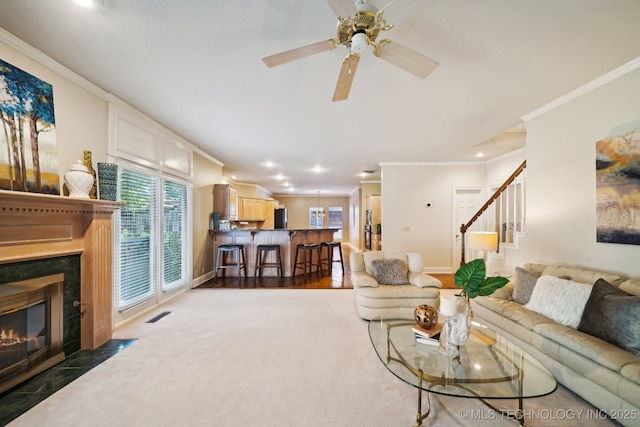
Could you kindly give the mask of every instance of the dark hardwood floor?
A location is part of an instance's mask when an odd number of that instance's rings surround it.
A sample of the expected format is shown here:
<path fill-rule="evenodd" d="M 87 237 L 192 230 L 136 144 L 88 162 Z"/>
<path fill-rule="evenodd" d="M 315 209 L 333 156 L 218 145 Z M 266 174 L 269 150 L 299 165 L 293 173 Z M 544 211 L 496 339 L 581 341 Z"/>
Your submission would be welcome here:
<path fill-rule="evenodd" d="M 348 244 L 342 246 L 344 261 L 344 275 L 340 263 L 336 261 L 333 265 L 333 270 L 330 276 L 327 273 L 326 268 L 322 277 L 312 272 L 310 279 L 306 281 L 304 276 L 300 275 L 293 277 L 286 277 L 282 278 L 272 277 L 252 278 L 254 277 L 244 278 L 229 277 L 225 278 L 220 277 L 216 280 L 212 279 L 197 287 L 201 289 L 207 288 L 214 289 L 253 288 L 278 289 L 351 289 L 353 288 L 350 278 L 351 272 L 349 264 L 349 256 L 352 251 Z M 443 288 L 455 288 L 452 274 L 430 274 L 443 282 Z"/>

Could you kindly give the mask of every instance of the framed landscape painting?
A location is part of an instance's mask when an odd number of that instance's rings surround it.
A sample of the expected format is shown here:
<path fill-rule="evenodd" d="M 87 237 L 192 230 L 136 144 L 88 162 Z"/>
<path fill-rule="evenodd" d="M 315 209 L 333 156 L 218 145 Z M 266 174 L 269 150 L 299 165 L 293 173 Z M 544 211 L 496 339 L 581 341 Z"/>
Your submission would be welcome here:
<path fill-rule="evenodd" d="M 59 174 L 53 96 L 53 91 L 51 85 L 24 71 L 0 59 L 0 189 L 51 194 L 60 194 Z"/>
<path fill-rule="evenodd" d="M 596 210 L 597 242 L 632 244 L 636 245 L 640 244 L 640 129 L 632 132 L 598 141 L 596 145 Z"/>

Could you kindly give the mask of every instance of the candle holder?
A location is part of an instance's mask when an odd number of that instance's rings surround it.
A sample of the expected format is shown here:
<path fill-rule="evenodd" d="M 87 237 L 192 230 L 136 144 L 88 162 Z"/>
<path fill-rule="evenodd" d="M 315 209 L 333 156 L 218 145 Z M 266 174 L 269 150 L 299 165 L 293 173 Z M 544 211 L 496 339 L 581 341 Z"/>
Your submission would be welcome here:
<path fill-rule="evenodd" d="M 452 342 L 453 322 L 455 318 L 452 316 L 446 316 L 444 319 L 443 327 L 440 333 L 439 346 L 441 352 L 452 357 L 458 355 L 458 349 L 456 345 Z"/>

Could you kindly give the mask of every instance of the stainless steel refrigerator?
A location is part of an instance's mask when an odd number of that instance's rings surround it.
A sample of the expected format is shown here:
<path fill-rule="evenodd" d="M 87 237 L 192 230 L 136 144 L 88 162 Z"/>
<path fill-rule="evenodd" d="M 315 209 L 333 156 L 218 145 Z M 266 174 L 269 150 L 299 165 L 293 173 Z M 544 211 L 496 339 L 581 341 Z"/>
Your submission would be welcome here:
<path fill-rule="evenodd" d="M 274 228 L 277 229 L 287 229 L 287 209 L 284 208 L 274 209 Z"/>

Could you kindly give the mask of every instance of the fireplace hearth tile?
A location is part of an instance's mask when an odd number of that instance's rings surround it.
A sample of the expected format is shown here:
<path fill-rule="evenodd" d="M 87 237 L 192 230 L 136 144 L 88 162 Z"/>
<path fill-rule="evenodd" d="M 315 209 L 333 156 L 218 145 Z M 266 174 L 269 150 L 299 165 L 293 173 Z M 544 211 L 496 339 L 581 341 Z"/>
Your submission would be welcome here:
<path fill-rule="evenodd" d="M 57 365 L 0 395 L 0 425 L 5 425 L 64 387 L 104 361 L 123 350 L 133 343 L 135 339 L 126 340 L 114 339 L 94 350 L 82 350 L 73 354 Z"/>

